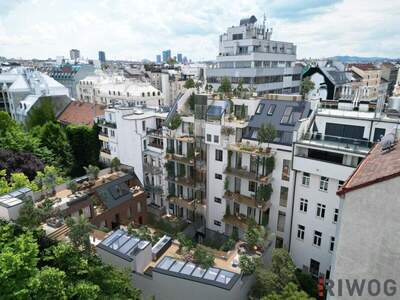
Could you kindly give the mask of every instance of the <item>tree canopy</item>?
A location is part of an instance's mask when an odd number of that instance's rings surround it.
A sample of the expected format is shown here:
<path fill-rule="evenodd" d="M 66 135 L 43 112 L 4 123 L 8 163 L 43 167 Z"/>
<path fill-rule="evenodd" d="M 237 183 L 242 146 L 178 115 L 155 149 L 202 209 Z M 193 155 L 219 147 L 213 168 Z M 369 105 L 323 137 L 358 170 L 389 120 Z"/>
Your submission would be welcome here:
<path fill-rule="evenodd" d="M 43 126 L 45 123 L 50 122 L 57 122 L 57 120 L 55 114 L 53 105 L 50 97 L 45 97 L 40 104 L 36 107 L 34 107 L 30 110 L 26 120 L 26 125 L 28 129 L 31 129 L 37 126 Z"/>
<path fill-rule="evenodd" d="M 33 232 L 26 229 L 19 229 L 14 225 L 1 221 L 0 226 L 0 286 L 2 299 L 127 299 L 140 300 L 140 291 L 133 287 L 128 274 L 117 270 L 109 266 L 103 265 L 97 257 L 91 254 L 84 254 L 69 244 L 46 241 L 44 236 L 37 231 Z"/>
<path fill-rule="evenodd" d="M 195 87 L 195 83 L 193 79 L 192 78 L 188 78 L 190 79 L 187 79 L 184 85 L 184 88 L 189 89 L 189 88 L 193 88 Z"/>
<path fill-rule="evenodd" d="M 223 77 L 221 81 L 221 83 L 218 89 L 218 93 L 219 92 L 226 94 L 231 93 L 232 91 L 231 83 L 228 77 Z"/>
<path fill-rule="evenodd" d="M 312 300 L 316 298 L 309 297 L 308 294 L 303 291 L 299 290 L 298 286 L 297 286 L 293 283 L 288 283 L 284 288 L 281 293 L 274 292 L 260 299 L 263 300 Z"/>
<path fill-rule="evenodd" d="M 311 81 L 309 77 L 306 77 L 302 79 L 301 86 L 300 85 L 301 95 L 304 97 L 306 97 L 310 91 L 314 89 L 315 86 L 314 82 Z"/>
<path fill-rule="evenodd" d="M 270 123 L 265 123 L 258 129 L 257 133 L 257 137 L 259 144 L 266 143 L 268 144 L 268 148 L 270 143 L 274 140 L 277 135 L 277 132 L 274 126 Z"/>

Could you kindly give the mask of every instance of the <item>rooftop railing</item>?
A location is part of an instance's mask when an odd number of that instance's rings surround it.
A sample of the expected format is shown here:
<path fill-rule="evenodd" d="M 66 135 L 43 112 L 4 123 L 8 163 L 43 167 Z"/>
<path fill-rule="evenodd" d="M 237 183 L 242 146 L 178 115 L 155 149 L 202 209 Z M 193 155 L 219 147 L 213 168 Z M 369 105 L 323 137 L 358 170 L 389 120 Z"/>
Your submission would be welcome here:
<path fill-rule="evenodd" d="M 328 135 L 320 133 L 305 133 L 301 138 L 300 142 L 303 143 L 317 144 L 328 148 L 332 148 L 340 150 L 363 151 L 367 151 L 371 147 L 373 143 L 366 139 L 358 139 Z"/>

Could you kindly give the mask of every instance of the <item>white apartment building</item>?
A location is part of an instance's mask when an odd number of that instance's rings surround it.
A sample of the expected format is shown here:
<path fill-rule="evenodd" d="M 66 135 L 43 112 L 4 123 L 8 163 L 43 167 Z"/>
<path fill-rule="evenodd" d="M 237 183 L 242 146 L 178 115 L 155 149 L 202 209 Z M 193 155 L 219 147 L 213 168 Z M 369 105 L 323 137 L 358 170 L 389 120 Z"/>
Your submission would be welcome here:
<path fill-rule="evenodd" d="M 211 84 L 215 90 L 218 89 L 222 79 L 226 76 L 235 87 L 241 81 L 244 87 L 251 89 L 260 94 L 270 93 L 283 94 L 299 93 L 299 89 L 302 67 L 295 65 L 296 59 L 296 47 L 293 43 L 276 41 L 271 40 L 272 29 L 266 27 L 265 20 L 262 25 L 257 24 L 257 19 L 253 16 L 249 18 L 241 20 L 239 26 L 233 26 L 228 28 L 226 33 L 220 35 L 219 42 L 219 52 L 216 63 L 206 70 L 207 83 Z"/>
<path fill-rule="evenodd" d="M 157 72 L 153 71 L 146 72 L 149 77 L 150 82 L 153 86 L 162 92 L 163 97 L 165 106 L 172 106 L 175 100 L 180 93 L 184 92 L 184 88 L 185 80 L 182 80 L 181 73 L 176 70 L 157 70 Z"/>
<path fill-rule="evenodd" d="M 20 122 L 24 122 L 31 108 L 38 104 L 43 98 L 51 98 L 56 109 L 56 113 L 64 108 L 70 102 L 68 89 L 47 75 L 24 67 L 17 67 L 0 74 L 0 88 L 4 109 L 11 114 L 14 119 Z"/>
<path fill-rule="evenodd" d="M 312 273 L 316 277 L 330 278 L 332 258 L 336 245 L 337 224 L 340 217 L 340 198 L 335 194 L 369 151 L 371 146 L 389 131 L 398 126 L 399 118 L 393 118 L 384 113 L 379 113 L 368 111 L 368 105 L 360 105 L 358 111 L 354 111 L 351 104 L 347 106 L 339 103 L 339 108 L 323 108 L 321 103 L 308 119 L 302 120 L 294 137 L 293 152 L 293 179 L 294 183 L 291 232 L 290 252 L 297 266 Z"/>
<path fill-rule="evenodd" d="M 79 101 L 89 102 L 106 105 L 113 104 L 123 104 L 129 106 L 138 106 L 159 107 L 165 105 L 164 99 L 162 93 L 148 82 L 127 79 L 122 76 L 116 75 L 110 76 L 103 74 L 99 74 L 95 76 L 89 76 L 79 81 L 77 88 L 77 97 Z"/>

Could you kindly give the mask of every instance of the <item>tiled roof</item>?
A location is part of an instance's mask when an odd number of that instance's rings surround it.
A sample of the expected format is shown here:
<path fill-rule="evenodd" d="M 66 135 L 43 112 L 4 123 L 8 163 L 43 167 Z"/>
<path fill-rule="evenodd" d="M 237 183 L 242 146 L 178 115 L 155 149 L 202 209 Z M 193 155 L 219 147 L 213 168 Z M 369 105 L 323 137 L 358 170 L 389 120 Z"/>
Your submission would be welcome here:
<path fill-rule="evenodd" d="M 76 101 L 72 101 L 60 115 L 58 118 L 58 121 L 64 124 L 88 125 L 93 125 L 94 117 L 104 115 L 104 111 L 105 107 L 101 105 L 82 102 Z M 94 111 L 95 108 L 95 113 Z"/>
<path fill-rule="evenodd" d="M 366 64 L 352 64 L 348 65 L 351 67 L 355 67 L 364 71 L 368 71 L 377 70 L 379 69 L 373 64 L 369 63 L 364 63 Z"/>
<path fill-rule="evenodd" d="M 395 177 L 400 176 L 400 145 L 396 144 L 390 151 L 382 151 L 380 144 L 376 144 L 371 150 L 370 152 L 353 173 L 337 193 L 339 195 L 347 194 L 346 193 L 375 183 L 384 181 Z"/>

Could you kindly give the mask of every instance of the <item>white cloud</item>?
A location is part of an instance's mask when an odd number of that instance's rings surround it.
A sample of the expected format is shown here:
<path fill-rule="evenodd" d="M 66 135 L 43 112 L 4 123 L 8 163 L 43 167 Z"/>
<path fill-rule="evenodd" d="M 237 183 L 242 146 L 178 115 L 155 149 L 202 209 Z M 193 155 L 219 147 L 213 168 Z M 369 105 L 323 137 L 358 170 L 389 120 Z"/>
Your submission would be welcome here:
<path fill-rule="evenodd" d="M 44 58 L 67 54 L 70 48 L 79 48 L 83 56 L 96 58 L 98 50 L 105 50 L 108 59 L 137 59 L 148 58 L 152 59 L 164 49 L 171 49 L 173 54 L 180 52 L 194 59 L 214 59 L 218 51 L 218 36 L 228 27 L 238 23 L 240 18 L 254 14 L 261 19 L 265 11 L 269 22 L 274 28 L 273 38 L 278 40 L 293 41 L 298 45 L 298 57 L 315 57 L 337 55 L 367 55 L 397 57 L 400 52 L 400 34 L 398 30 L 398 17 L 400 13 L 400 3 L 388 0 L 375 1 L 357 0 L 340 1 L 332 0 L 308 0 L 304 1 L 284 0 L 205 0 L 201 1 L 155 0 L 150 1 L 132 0 L 0 0 L 0 56 L 33 58 Z"/>

